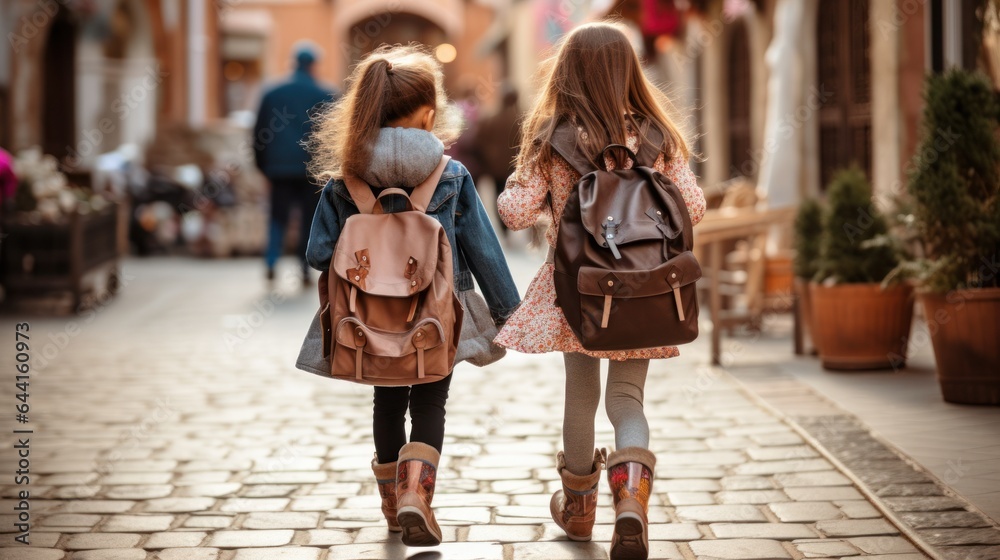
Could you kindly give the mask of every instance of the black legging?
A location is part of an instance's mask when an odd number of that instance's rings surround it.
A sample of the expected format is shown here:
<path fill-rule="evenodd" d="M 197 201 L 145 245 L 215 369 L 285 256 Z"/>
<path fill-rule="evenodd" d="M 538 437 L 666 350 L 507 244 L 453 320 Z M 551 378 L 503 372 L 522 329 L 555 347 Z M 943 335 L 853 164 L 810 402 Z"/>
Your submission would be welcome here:
<path fill-rule="evenodd" d="M 405 427 L 405 415 L 408 407 L 411 419 L 411 428 L 410 441 L 424 443 L 433 447 L 440 452 L 443 445 L 445 418 L 445 408 L 452 376 L 452 374 L 439 381 L 411 386 L 391 387 L 374 387 L 373 431 L 378 463 L 389 463 L 397 460 L 399 451 L 407 442 Z"/>

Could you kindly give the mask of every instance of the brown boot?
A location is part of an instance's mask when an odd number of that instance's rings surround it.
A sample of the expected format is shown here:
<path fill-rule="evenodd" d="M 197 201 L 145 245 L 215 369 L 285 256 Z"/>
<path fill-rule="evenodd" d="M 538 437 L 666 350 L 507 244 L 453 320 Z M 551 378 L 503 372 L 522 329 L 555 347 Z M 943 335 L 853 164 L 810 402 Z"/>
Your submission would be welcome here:
<path fill-rule="evenodd" d="M 606 452 L 602 449 L 595 451 L 591 474 L 581 476 L 573 474 L 566 468 L 564 453 L 560 451 L 557 457 L 557 468 L 562 480 L 562 490 L 555 492 L 550 503 L 550 512 L 557 525 L 565 531 L 569 539 L 576 541 L 590 541 L 595 520 L 600 472 L 606 460 Z"/>
<path fill-rule="evenodd" d="M 436 471 L 440 456 L 439 452 L 431 446 L 417 442 L 412 442 L 405 445 L 400 451 L 398 460 L 396 486 L 397 519 L 403 531 L 402 542 L 408 546 L 435 546 L 441 543 L 442 534 L 431 508 L 431 504 L 435 487 Z"/>
<path fill-rule="evenodd" d="M 386 463 L 382 464 L 377 463 L 377 454 L 371 464 L 377 483 L 378 488 L 382 501 L 381 508 L 387 522 L 389 531 L 394 532 L 399 532 L 402 530 L 397 520 L 396 487 L 396 478 L 397 462 Z"/>
<path fill-rule="evenodd" d="M 610 560 L 646 560 L 648 556 L 648 504 L 652 487 L 656 458 L 649 450 L 637 447 L 627 447 L 612 453 L 608 460 L 608 477 L 616 513 L 615 523 L 610 552 Z"/>

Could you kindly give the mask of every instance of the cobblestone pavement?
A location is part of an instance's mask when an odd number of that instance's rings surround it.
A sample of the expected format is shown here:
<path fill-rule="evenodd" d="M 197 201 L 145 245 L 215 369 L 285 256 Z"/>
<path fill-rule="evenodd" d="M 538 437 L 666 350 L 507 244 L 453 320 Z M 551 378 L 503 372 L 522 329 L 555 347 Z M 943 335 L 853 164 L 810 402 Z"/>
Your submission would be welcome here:
<path fill-rule="evenodd" d="M 4 389 L 5 425 L 30 428 L 30 548 L 15 543 L 16 465 L 10 435 L 2 457 L 3 481 L 1 560 L 75 559 L 252 560 L 381 559 L 385 558 L 606 559 L 613 515 L 604 481 L 593 543 L 568 543 L 550 520 L 547 503 L 558 483 L 553 458 L 559 447 L 563 380 L 558 356 L 511 356 L 484 370 L 461 365 L 452 386 L 446 441 L 435 504 L 447 543 L 435 549 L 407 549 L 385 530 L 368 461 L 372 458 L 369 388 L 333 382 L 294 370 L 291 364 L 316 300 L 311 290 L 302 295 L 293 279 L 269 293 L 261 287 L 259 262 L 163 260 L 129 261 L 119 299 L 74 319 L 32 319 L 33 364 L 28 425 L 14 425 L 14 396 Z M 723 373 L 704 366 L 705 352 L 698 346 L 676 360 L 654 362 L 645 394 L 653 444 L 659 460 L 650 512 L 651 558 L 756 560 L 848 557 L 887 560 L 927 559 L 836 466 L 791 427 Z M 603 417 L 598 424 L 599 445 L 613 443 L 610 425 Z M 0 324 L 10 334 L 16 317 L 4 317 Z"/>

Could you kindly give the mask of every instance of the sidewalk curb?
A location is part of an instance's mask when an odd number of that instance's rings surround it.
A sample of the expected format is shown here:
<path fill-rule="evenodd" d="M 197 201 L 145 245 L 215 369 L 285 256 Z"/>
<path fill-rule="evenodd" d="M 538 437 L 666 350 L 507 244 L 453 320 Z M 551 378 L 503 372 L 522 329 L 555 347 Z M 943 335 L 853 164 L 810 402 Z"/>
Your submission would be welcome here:
<path fill-rule="evenodd" d="M 949 560 L 943 556 L 918 533 L 906 523 L 865 483 L 829 450 L 796 421 L 790 416 L 777 408 L 724 368 L 718 366 L 716 369 L 724 375 L 755 403 L 786 423 L 801 437 L 853 483 L 882 515 L 898 528 L 902 534 L 922 552 L 934 560 Z M 877 435 L 866 425 L 860 422 L 874 439 L 884 445 L 917 471 L 927 475 L 937 485 L 945 490 L 949 496 L 957 499 L 970 506 L 978 513 L 983 514 L 964 498 L 955 494 L 933 474 L 926 471 L 898 449 Z"/>

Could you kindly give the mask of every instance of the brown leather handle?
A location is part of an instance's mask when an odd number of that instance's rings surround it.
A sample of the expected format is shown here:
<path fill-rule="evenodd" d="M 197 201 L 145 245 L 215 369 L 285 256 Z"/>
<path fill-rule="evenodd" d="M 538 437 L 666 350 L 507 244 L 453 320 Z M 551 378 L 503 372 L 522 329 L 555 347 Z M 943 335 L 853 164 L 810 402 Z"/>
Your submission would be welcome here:
<path fill-rule="evenodd" d="M 390 195 L 401 195 L 406 199 L 409 210 L 414 210 L 414 206 L 409 196 L 406 191 L 400 188 L 386 188 L 376 198 L 372 211 L 373 214 L 383 214 L 384 212 L 382 205 L 378 203 L 384 197 Z"/>

